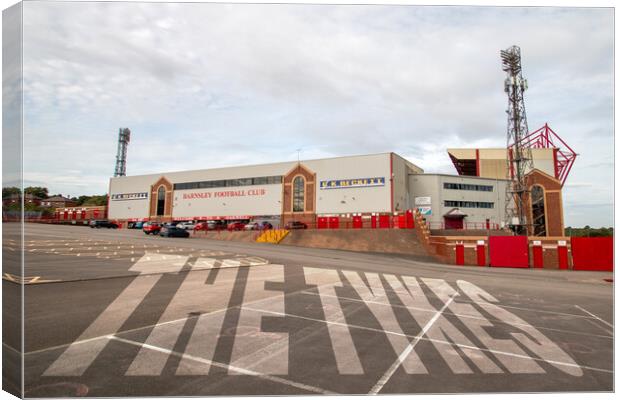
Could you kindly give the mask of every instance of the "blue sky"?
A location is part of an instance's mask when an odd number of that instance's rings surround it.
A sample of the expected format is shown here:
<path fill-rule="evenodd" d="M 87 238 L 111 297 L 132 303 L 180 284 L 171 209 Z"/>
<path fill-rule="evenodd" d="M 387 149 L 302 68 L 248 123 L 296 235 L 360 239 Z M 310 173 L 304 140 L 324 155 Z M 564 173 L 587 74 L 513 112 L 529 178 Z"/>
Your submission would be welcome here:
<path fill-rule="evenodd" d="M 51 192 L 72 195 L 104 193 L 114 169 L 118 128 L 127 126 L 132 130 L 127 169 L 128 175 L 297 159 L 297 148 L 305 159 L 393 151 L 431 172 L 455 172 L 445 150 L 449 147 L 505 147 L 506 105 L 499 51 L 514 44 L 522 47 L 523 69 L 530 86 L 525 99 L 530 130 L 548 123 L 579 155 L 564 190 L 565 225 L 613 225 L 613 13 L 612 9 L 566 8 L 274 5 L 27 2 L 24 9 L 24 107 L 25 185 L 47 185 Z"/>

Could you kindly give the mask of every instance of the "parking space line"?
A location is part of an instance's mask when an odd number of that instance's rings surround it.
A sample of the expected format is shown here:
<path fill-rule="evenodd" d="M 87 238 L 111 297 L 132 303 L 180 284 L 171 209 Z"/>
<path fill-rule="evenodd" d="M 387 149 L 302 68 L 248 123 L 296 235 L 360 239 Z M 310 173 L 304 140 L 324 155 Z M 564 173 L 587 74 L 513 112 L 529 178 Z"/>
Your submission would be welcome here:
<path fill-rule="evenodd" d="M 176 351 L 163 348 L 118 337 L 110 334 L 107 338 L 142 348 L 160 352 L 179 357 L 183 359 L 190 360 L 199 363 L 215 366 L 226 370 L 230 370 L 240 374 L 247 375 L 298 388 L 308 391 L 321 394 L 328 394 L 335 395 L 337 393 L 313 386 L 271 375 L 265 375 L 252 370 L 236 367 L 235 366 L 218 362 L 177 352 Z"/>
<path fill-rule="evenodd" d="M 560 315 L 568 316 L 572 317 L 592 319 L 596 319 L 597 318 L 579 314 L 567 313 L 556 311 L 543 310 L 527 308 L 507 305 L 500 306 L 504 308 L 516 309 L 520 310 L 540 313 L 544 313 Z M 400 291 L 389 288 L 383 288 L 386 292 L 390 292 L 396 294 L 405 294 L 409 295 L 410 293 L 406 291 Z M 460 299 L 457 303 L 481 304 L 482 303 L 469 300 Z M 346 285 L 354 287 L 358 285 L 352 284 Z M 367 288 L 369 286 L 363 286 Z M 375 289 L 371 287 L 371 289 Z"/>
<path fill-rule="evenodd" d="M 586 366 L 574 363 L 570 363 L 542 358 L 529 356 L 496 350 L 467 345 L 459 343 L 435 339 L 420 337 L 420 340 L 452 346 L 456 346 L 460 348 L 480 351 L 493 354 L 497 354 L 532 360 L 539 361 L 554 365 L 560 365 L 573 368 L 579 368 L 593 371 L 609 373 L 613 374 L 614 371 L 600 368 Z M 287 313 L 281 313 L 272 311 L 243 307 L 246 309 L 258 312 L 262 312 L 280 316 L 303 319 L 311 321 L 344 326 L 351 328 L 386 334 L 399 335 L 414 339 L 421 335 L 414 336 L 396 332 L 389 331 L 357 325 L 323 320 Z"/>
<path fill-rule="evenodd" d="M 136 332 L 145 329 L 150 329 L 161 326 L 171 324 L 182 322 L 192 318 L 198 318 L 202 316 L 206 316 L 222 312 L 226 312 L 231 309 L 240 308 L 240 307 L 265 301 L 269 298 L 263 298 L 248 302 L 241 305 L 237 305 L 212 311 L 211 312 L 203 313 L 196 315 L 187 316 L 174 320 L 156 323 L 122 331 L 118 331 L 113 333 L 107 333 L 100 336 L 74 341 L 74 342 L 57 345 L 24 353 L 24 355 L 28 355 L 40 353 L 47 351 L 50 351 L 70 346 L 74 344 L 80 344 L 92 341 L 101 340 L 112 334 L 115 335 L 121 335 Z M 288 296 L 300 293 L 301 291 L 285 294 Z"/>
<path fill-rule="evenodd" d="M 612 333 L 606 330 L 609 335 L 605 335 L 593 334 L 585 332 L 580 332 L 555 328 L 537 326 L 529 324 L 513 323 L 509 324 L 502 320 L 491 318 L 480 318 L 476 316 L 465 314 L 459 314 L 449 311 L 444 313 L 444 315 L 449 315 L 461 318 L 466 318 L 482 320 L 487 320 L 491 322 L 495 322 L 509 325 L 533 327 L 537 329 L 579 335 L 583 335 L 591 337 L 593 336 L 608 339 L 613 339 Z M 343 300 L 362 303 L 377 304 L 388 307 L 422 311 L 425 312 L 436 312 L 436 309 L 429 309 L 396 304 L 378 302 L 370 300 L 364 300 L 352 298 L 344 296 L 340 296 L 322 295 L 322 297 L 334 297 Z M 309 290 L 299 293 L 305 295 L 318 296 L 320 295 Z M 500 304 L 495 304 L 499 307 L 504 307 Z M 591 321 L 591 319 L 586 317 L 586 320 Z"/>
<path fill-rule="evenodd" d="M 452 302 L 459 293 L 455 292 L 443 306 L 440 310 L 436 311 L 435 315 L 431 318 L 423 328 L 420 333 L 403 351 L 389 368 L 368 393 L 374 395 L 380 392 L 381 390 L 397 369 L 412 351 L 422 338 L 441 315 Z"/>
<path fill-rule="evenodd" d="M 588 314 L 599 321 L 605 324 L 611 328 L 613 329 L 614 327 L 613 325 L 602 319 L 594 314 L 583 308 L 578 305 L 575 305 L 575 307 Z"/>

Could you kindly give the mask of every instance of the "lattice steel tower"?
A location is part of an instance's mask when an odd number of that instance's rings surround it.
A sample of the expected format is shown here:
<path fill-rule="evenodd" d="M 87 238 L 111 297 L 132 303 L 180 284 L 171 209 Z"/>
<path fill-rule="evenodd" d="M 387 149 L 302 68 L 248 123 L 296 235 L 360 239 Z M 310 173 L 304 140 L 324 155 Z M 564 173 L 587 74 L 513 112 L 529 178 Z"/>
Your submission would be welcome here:
<path fill-rule="evenodd" d="M 119 133 L 118 144 L 114 177 L 126 175 L 126 167 L 127 149 L 128 143 L 129 145 L 131 131 L 127 128 L 120 128 Z"/>
<path fill-rule="evenodd" d="M 505 216 L 507 225 L 518 235 L 526 234 L 531 223 L 526 207 L 526 199 L 528 195 L 528 190 L 525 184 L 525 174 L 532 169 L 532 156 L 530 146 L 522 146 L 522 138 L 528 134 L 528 128 L 524 100 L 524 93 L 528 86 L 527 80 L 522 77 L 521 56 L 520 47 L 514 46 L 501 51 L 502 69 L 508 74 L 504 84 L 504 90 L 508 96 L 507 123 L 507 178 L 509 182 L 506 189 L 506 195 Z"/>

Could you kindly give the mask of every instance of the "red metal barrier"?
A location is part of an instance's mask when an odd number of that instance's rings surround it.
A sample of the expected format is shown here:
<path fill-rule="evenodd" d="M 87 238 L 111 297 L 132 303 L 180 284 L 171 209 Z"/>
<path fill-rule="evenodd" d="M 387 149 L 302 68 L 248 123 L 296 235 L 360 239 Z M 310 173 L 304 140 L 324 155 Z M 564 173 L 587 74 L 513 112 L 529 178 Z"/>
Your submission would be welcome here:
<path fill-rule="evenodd" d="M 328 221 L 327 217 L 318 217 L 317 220 L 317 229 L 327 229 L 328 225 Z"/>
<path fill-rule="evenodd" d="M 456 244 L 455 253 L 455 259 L 456 265 L 464 265 L 464 244 L 462 243 L 458 243 Z"/>
<path fill-rule="evenodd" d="M 399 229 L 405 229 L 407 228 L 406 215 L 402 214 L 398 216 L 398 225 L 397 225 Z"/>
<path fill-rule="evenodd" d="M 376 229 L 377 227 L 377 217 L 376 215 L 372 215 L 371 218 L 371 227 L 372 229 Z"/>
<path fill-rule="evenodd" d="M 353 229 L 361 229 L 363 224 L 361 215 L 357 216 L 353 216 L 352 219 L 352 225 Z"/>
<path fill-rule="evenodd" d="M 540 241 L 537 241 L 532 247 L 533 267 L 536 268 L 543 268 L 543 249 Z"/>
<path fill-rule="evenodd" d="M 564 242 L 564 244 L 559 243 L 557 248 L 558 260 L 558 268 L 562 270 L 567 270 L 568 268 L 568 249 L 564 240 L 559 242 Z"/>
<path fill-rule="evenodd" d="M 407 210 L 406 215 L 406 225 L 407 229 L 414 229 L 415 225 L 414 224 L 414 220 L 413 211 L 411 210 Z"/>
<path fill-rule="evenodd" d="M 380 215 L 379 218 L 379 228 L 390 228 L 390 215 Z"/>
<path fill-rule="evenodd" d="M 477 262 L 478 267 L 479 266 L 486 266 L 486 251 L 484 243 L 485 242 L 481 240 L 480 242 L 479 240 L 476 246 Z"/>
<path fill-rule="evenodd" d="M 493 267 L 506 267 L 529 268 L 528 239 L 526 236 L 489 236 L 489 244 L 490 266 Z"/>
<path fill-rule="evenodd" d="M 571 242 L 573 265 L 573 270 L 608 271 L 613 271 L 613 237 L 572 237 Z"/>
<path fill-rule="evenodd" d="M 332 229 L 339 229 L 339 217 L 329 217 L 329 228 Z"/>

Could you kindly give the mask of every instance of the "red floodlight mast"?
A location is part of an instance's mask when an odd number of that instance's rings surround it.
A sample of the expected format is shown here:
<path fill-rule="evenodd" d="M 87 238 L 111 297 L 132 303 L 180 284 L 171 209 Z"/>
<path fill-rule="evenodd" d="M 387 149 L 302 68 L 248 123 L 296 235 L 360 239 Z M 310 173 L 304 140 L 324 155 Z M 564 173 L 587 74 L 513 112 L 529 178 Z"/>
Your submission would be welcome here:
<path fill-rule="evenodd" d="M 567 143 L 545 123 L 545 125 L 537 130 L 532 132 L 521 138 L 520 147 L 537 148 L 550 148 L 554 149 L 555 177 L 561 181 L 563 186 L 575 161 L 577 155 Z"/>

